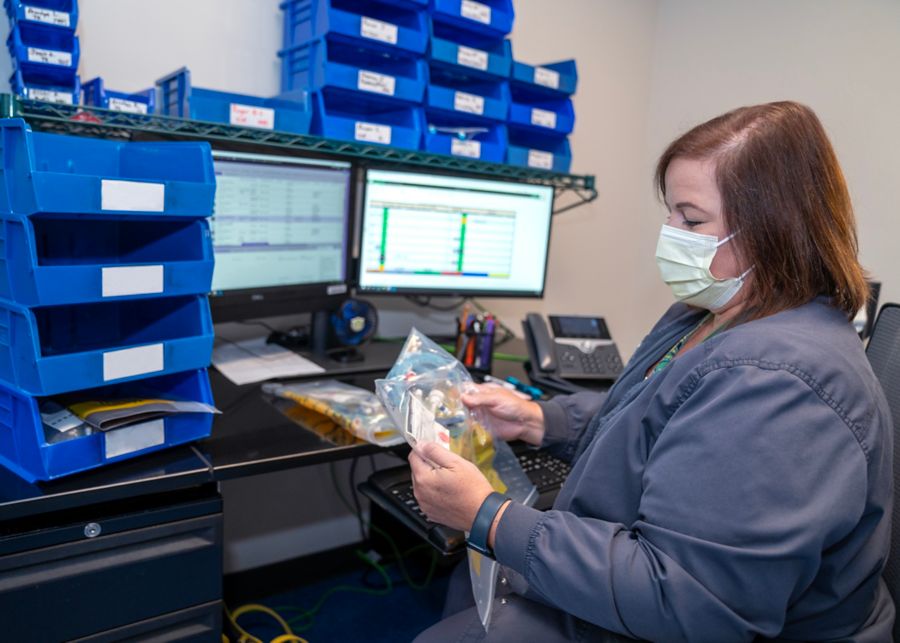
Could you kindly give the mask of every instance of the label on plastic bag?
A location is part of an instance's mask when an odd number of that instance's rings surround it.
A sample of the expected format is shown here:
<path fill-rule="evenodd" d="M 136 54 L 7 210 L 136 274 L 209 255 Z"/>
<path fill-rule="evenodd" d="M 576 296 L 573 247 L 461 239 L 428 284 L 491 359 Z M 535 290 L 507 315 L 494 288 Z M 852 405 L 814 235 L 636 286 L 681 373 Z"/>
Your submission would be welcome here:
<path fill-rule="evenodd" d="M 165 184 L 157 183 L 102 179 L 101 184 L 101 210 L 141 211 L 148 212 L 164 212 L 165 200 Z"/>
<path fill-rule="evenodd" d="M 480 158 L 481 154 L 481 145 L 480 141 L 470 140 L 451 139 L 451 154 L 453 155 L 474 158 Z"/>
<path fill-rule="evenodd" d="M 57 26 L 67 27 L 71 27 L 71 18 L 69 13 L 62 12 L 31 6 L 24 6 L 25 19 L 28 20 L 50 24 Z"/>
<path fill-rule="evenodd" d="M 367 17 L 362 15 L 360 27 L 360 36 L 392 44 L 397 44 L 398 38 L 398 27 L 394 24 Z"/>
<path fill-rule="evenodd" d="M 164 370 L 164 358 L 163 343 L 143 346 L 107 352 L 103 352 L 103 380 L 108 381 Z"/>
<path fill-rule="evenodd" d="M 382 125 L 360 121 L 355 122 L 355 131 L 354 136 L 356 140 L 366 141 L 384 144 L 391 144 L 391 126 Z"/>
<path fill-rule="evenodd" d="M 395 92 L 396 80 L 393 76 L 378 73 L 362 69 L 358 70 L 357 89 L 364 91 L 368 91 L 393 96 Z"/>
<path fill-rule="evenodd" d="M 229 121 L 231 125 L 253 127 L 271 130 L 275 129 L 274 128 L 275 109 L 231 103 Z"/>
<path fill-rule="evenodd" d="M 528 160 L 527 162 L 528 166 L 541 169 L 552 169 L 553 165 L 553 154 L 548 152 L 531 149 L 528 152 Z"/>
<path fill-rule="evenodd" d="M 484 113 L 484 97 L 459 91 L 454 92 L 454 110 L 481 115 Z"/>
<path fill-rule="evenodd" d="M 28 61 L 68 67 L 72 67 L 72 54 L 68 52 L 44 49 L 32 47 L 27 47 L 27 57 Z"/>
<path fill-rule="evenodd" d="M 531 113 L 531 124 L 554 129 L 555 129 L 557 121 L 557 116 L 555 112 L 544 110 L 537 108 L 532 108 Z"/>
<path fill-rule="evenodd" d="M 409 400 L 407 420 L 405 427 L 408 439 L 414 447 L 421 443 L 437 442 L 446 449 L 450 450 L 450 438 L 448 429 L 436 422 L 434 414 L 414 395 L 410 395 Z"/>
<path fill-rule="evenodd" d="M 27 87 L 26 92 L 27 97 L 33 100 L 37 100 L 42 101 L 60 104 L 66 104 L 70 105 L 74 104 L 72 94 L 68 92 L 62 92 L 51 90 L 28 88 Z"/>
<path fill-rule="evenodd" d="M 148 114 L 148 107 L 146 103 L 114 97 L 110 97 L 108 103 L 109 110 L 137 114 Z"/>
<path fill-rule="evenodd" d="M 491 23 L 491 6 L 472 0 L 462 0 L 461 4 L 460 15 L 469 19 L 488 25 Z"/>
<path fill-rule="evenodd" d="M 161 418 L 108 431 L 104 433 L 104 456 L 108 459 L 135 452 L 148 448 L 164 444 L 165 438 L 165 420 Z"/>
<path fill-rule="evenodd" d="M 160 265 L 147 266 L 104 267 L 101 271 L 102 279 L 102 297 L 110 297 L 162 293 L 164 292 L 164 267 Z"/>
<path fill-rule="evenodd" d="M 481 70 L 487 70 L 488 66 L 488 53 L 482 50 L 459 45 L 457 55 L 457 64 Z"/>
<path fill-rule="evenodd" d="M 533 83 L 554 89 L 559 89 L 560 79 L 559 73 L 554 70 L 542 67 L 535 67 L 534 72 Z"/>

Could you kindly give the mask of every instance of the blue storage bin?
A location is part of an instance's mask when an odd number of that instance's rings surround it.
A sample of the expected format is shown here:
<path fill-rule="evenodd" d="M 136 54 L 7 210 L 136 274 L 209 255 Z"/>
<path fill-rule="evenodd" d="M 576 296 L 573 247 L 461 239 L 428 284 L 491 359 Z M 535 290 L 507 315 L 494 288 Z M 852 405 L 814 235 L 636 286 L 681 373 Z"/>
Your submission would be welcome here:
<path fill-rule="evenodd" d="M 480 34 L 468 32 L 432 20 L 430 24 L 431 36 L 428 58 L 432 66 L 441 66 L 468 75 L 493 76 L 505 79 L 509 78 L 512 61 L 511 46 L 509 41 L 501 38 L 487 37 Z"/>
<path fill-rule="evenodd" d="M 369 49 L 326 38 L 314 41 L 279 52 L 282 62 L 282 93 L 304 89 L 310 92 L 318 92 L 324 89 L 340 89 L 363 93 L 372 98 L 394 101 L 404 101 L 418 104 L 422 102 L 425 90 L 427 70 L 424 60 L 410 55 L 398 55 Z"/>
<path fill-rule="evenodd" d="M 71 82 L 64 85 L 47 85 L 39 83 L 33 83 L 26 81 L 21 70 L 16 70 L 12 75 L 9 82 L 13 92 L 29 100 L 41 101 L 60 104 L 78 105 L 80 97 L 80 77 L 76 74 Z"/>
<path fill-rule="evenodd" d="M 391 104 L 381 101 L 373 101 L 358 93 L 325 90 L 315 95 L 315 107 L 312 128 L 313 133 L 323 137 L 392 146 L 415 150 L 419 149 L 422 133 L 422 118 L 421 108 L 399 103 Z"/>
<path fill-rule="evenodd" d="M 127 142 L 32 132 L 22 119 L 1 119 L 0 124 L 0 143 L 3 153 L 2 179 L 0 183 L 0 217 L 20 217 L 35 213 L 128 214 L 204 217 L 211 215 L 214 201 L 215 181 L 210 145 L 206 142 Z"/>
<path fill-rule="evenodd" d="M 512 0 L 431 0 L 431 12 L 434 19 L 463 30 L 483 33 L 490 36 L 504 36 L 512 31 L 514 12 Z"/>
<path fill-rule="evenodd" d="M 17 69 L 22 71 L 33 82 L 49 85 L 69 85 L 76 74 L 80 56 L 79 40 L 73 31 L 57 28 L 34 22 L 16 22 L 11 28 L 7 41 L 7 45 Z"/>
<path fill-rule="evenodd" d="M 4 7 L 11 22 L 31 22 L 49 25 L 59 28 L 68 29 L 74 31 L 77 25 L 78 13 L 78 7 L 77 0 L 29 0 L 25 3 L 21 0 L 4 0 Z"/>
<path fill-rule="evenodd" d="M 546 93 L 552 95 L 571 95 L 575 93 L 577 85 L 577 69 L 575 60 L 569 60 L 537 66 L 533 66 L 514 60 L 512 64 L 511 75 L 511 82 L 515 85 L 536 93 Z"/>
<path fill-rule="evenodd" d="M 454 74 L 440 68 L 430 69 L 430 76 L 427 90 L 426 107 L 429 112 L 440 111 L 456 116 L 503 121 L 507 120 L 511 98 L 508 81 L 490 78 L 472 77 Z"/>
<path fill-rule="evenodd" d="M 36 215 L 26 218 L 0 220 L 0 297 L 27 306 L 43 306 L 112 300 L 196 294 L 205 294 L 210 291 L 214 260 L 209 224 L 205 219 L 167 219 L 114 215 L 100 218 L 79 216 Z"/>
<path fill-rule="evenodd" d="M 119 92 L 106 89 L 101 76 L 85 83 L 82 88 L 84 93 L 84 104 L 127 113 L 148 114 L 154 113 L 155 101 L 155 87 L 143 91 L 131 93 Z"/>
<path fill-rule="evenodd" d="M 568 173 L 571 165 L 572 154 L 567 136 L 540 134 L 532 130 L 524 130 L 509 125 L 508 130 L 508 142 L 507 163 L 514 165 L 563 173 Z"/>
<path fill-rule="evenodd" d="M 192 87 L 190 73 L 187 68 L 182 68 L 156 81 L 160 93 L 158 110 L 162 114 L 195 120 L 225 123 L 237 126 L 255 127 L 302 134 L 308 133 L 311 116 L 311 111 L 307 97 L 301 93 L 295 93 L 290 100 L 279 98 L 266 98 Z"/>
<path fill-rule="evenodd" d="M 506 128 L 503 124 L 486 121 L 469 121 L 439 113 L 426 112 L 427 125 L 424 136 L 424 150 L 434 153 L 482 160 L 497 163 L 505 163 L 507 150 L 507 135 Z"/>
<path fill-rule="evenodd" d="M 511 93 L 512 97 L 509 114 L 509 124 L 526 129 L 533 129 L 541 133 L 570 134 L 574 128 L 575 114 L 571 99 L 564 97 L 556 97 L 538 94 L 532 94 L 514 86 Z"/>
<path fill-rule="evenodd" d="M 365 0 L 287 0 L 279 5 L 284 12 L 284 27 L 283 48 L 288 49 L 304 43 L 326 37 L 345 40 L 350 43 L 361 43 L 371 47 L 394 51 L 398 49 L 413 53 L 422 54 L 426 51 L 428 36 L 426 17 L 424 11 L 399 3 Z"/>
<path fill-rule="evenodd" d="M 50 444 L 46 442 L 40 411 L 41 398 L 32 397 L 20 390 L 0 384 L 0 463 L 29 482 L 54 479 L 146 453 L 204 438 L 211 433 L 213 414 L 197 413 L 175 415 L 116 430 L 96 433 Z M 206 369 L 181 373 L 83 391 L 84 399 L 155 398 L 195 401 L 214 404 Z"/>
<path fill-rule="evenodd" d="M 110 383 L 206 367 L 210 361 L 213 339 L 213 330 L 206 296 L 189 296 L 29 308 L 0 299 L 0 379 L 32 395 L 51 395 L 105 385 Z"/>

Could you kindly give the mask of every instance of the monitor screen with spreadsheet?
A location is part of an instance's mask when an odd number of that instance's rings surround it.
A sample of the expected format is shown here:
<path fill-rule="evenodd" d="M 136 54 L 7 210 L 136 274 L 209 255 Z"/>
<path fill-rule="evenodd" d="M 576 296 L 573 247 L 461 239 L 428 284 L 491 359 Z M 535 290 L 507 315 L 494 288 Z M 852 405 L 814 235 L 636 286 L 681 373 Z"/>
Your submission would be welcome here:
<path fill-rule="evenodd" d="M 476 296 L 543 296 L 553 199 L 553 187 L 455 176 L 381 170 L 368 170 L 361 226 L 360 253 L 357 276 L 358 290 L 375 293 Z"/>

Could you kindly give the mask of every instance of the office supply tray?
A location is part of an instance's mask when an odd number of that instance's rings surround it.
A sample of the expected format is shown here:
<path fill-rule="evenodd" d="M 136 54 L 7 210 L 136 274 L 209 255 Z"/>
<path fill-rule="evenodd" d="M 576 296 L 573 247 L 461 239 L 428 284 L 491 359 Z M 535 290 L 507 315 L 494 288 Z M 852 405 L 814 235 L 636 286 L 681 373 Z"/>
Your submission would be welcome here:
<path fill-rule="evenodd" d="M 511 46 L 509 41 L 499 37 L 493 37 L 461 30 L 431 19 L 430 24 L 431 39 L 427 57 L 431 66 L 442 66 L 470 76 L 475 75 L 508 79 L 512 62 Z"/>
<path fill-rule="evenodd" d="M 352 44 L 360 44 L 389 51 L 401 50 L 422 55 L 426 49 L 428 37 L 427 23 L 423 5 L 414 8 L 408 4 L 383 0 L 287 0 L 279 5 L 284 12 L 283 48 L 288 49 L 326 36 L 344 40 Z"/>
<path fill-rule="evenodd" d="M 502 37 L 511 32 L 514 20 L 513 0 L 431 0 L 430 12 L 434 19 L 447 24 L 459 30 L 475 32 L 494 37 Z"/>
<path fill-rule="evenodd" d="M 550 170 L 563 173 L 568 172 L 571 164 L 572 154 L 568 139 L 565 135 L 555 135 L 541 134 L 531 129 L 520 129 L 510 124 L 508 128 L 508 140 L 507 163 L 514 165 L 539 169 Z"/>
<path fill-rule="evenodd" d="M 337 89 L 358 92 L 370 98 L 392 101 L 402 101 L 417 104 L 422 103 L 426 82 L 427 70 L 423 59 L 410 54 L 378 52 L 358 45 L 327 38 L 323 38 L 279 52 L 282 62 L 282 93 L 303 89 L 312 92 L 318 92 L 324 89 Z"/>
<path fill-rule="evenodd" d="M 32 395 L 51 395 L 154 375 L 203 368 L 209 364 L 213 340 L 213 330 L 206 296 L 187 296 L 29 308 L 0 299 L 0 379 Z"/>
<path fill-rule="evenodd" d="M 161 215 L 199 218 L 211 215 L 214 201 L 215 182 L 210 145 L 206 142 L 127 142 L 32 132 L 22 119 L 2 119 L 0 123 L 0 142 L 3 152 L 2 179 L 0 183 L 0 217 L 20 217 L 39 212 L 49 213 Z"/>
<path fill-rule="evenodd" d="M 433 113 L 426 110 L 426 120 L 427 124 L 423 138 L 425 150 L 434 153 L 477 159 L 500 164 L 506 162 L 507 144 L 507 134 L 505 124 L 487 121 L 468 121 L 457 116 L 449 116 L 441 112 Z M 452 133 L 437 130 L 434 128 L 463 128 L 465 137 L 456 136 Z"/>
<path fill-rule="evenodd" d="M 513 60 L 510 79 L 511 84 L 535 93 L 541 93 L 553 96 L 567 96 L 575 93 L 577 86 L 577 68 L 575 60 L 568 60 L 536 66 Z"/>
<path fill-rule="evenodd" d="M 136 217 L 129 215 L 111 215 L 100 217 L 73 215 L 34 215 L 19 219 L 0 219 L 0 297 L 28 306 L 40 306 L 85 303 L 116 299 L 202 294 L 210 292 L 214 259 L 209 223 L 202 219 Z"/>
<path fill-rule="evenodd" d="M 74 31 L 77 25 L 78 13 L 78 5 L 77 0 L 4 0 L 4 7 L 9 18 L 12 23 L 21 22 L 28 22 L 49 25 L 59 28 Z"/>
<path fill-rule="evenodd" d="M 150 114 L 154 113 L 156 88 L 130 93 L 114 91 L 105 88 L 102 78 L 98 77 L 83 83 L 84 104 L 124 112 L 138 114 Z"/>
<path fill-rule="evenodd" d="M 29 82 L 20 70 L 15 70 L 9 80 L 12 91 L 27 99 L 67 105 L 78 105 L 81 93 L 80 78 L 77 74 L 68 83 L 59 85 Z"/>
<path fill-rule="evenodd" d="M 454 73 L 439 67 L 430 69 L 426 101 L 426 109 L 430 112 L 438 111 L 446 112 L 450 116 L 460 116 L 476 119 L 489 119 L 504 122 L 508 116 L 511 98 L 508 81 L 494 78 L 473 77 Z"/>
<path fill-rule="evenodd" d="M 302 134 L 308 133 L 311 116 L 311 110 L 305 93 L 294 93 L 290 99 L 258 97 L 254 96 L 192 87 L 189 69 L 182 68 L 156 81 L 160 93 L 158 109 L 161 114 L 182 118 Z"/>
<path fill-rule="evenodd" d="M 28 481 L 48 480 L 83 471 L 141 454 L 200 439 L 209 435 L 212 427 L 212 414 L 200 413 L 175 415 L 105 432 L 99 432 L 49 444 L 46 440 L 39 408 L 40 398 L 0 383 L 0 463 Z M 145 398 L 163 398 L 196 401 L 214 404 L 207 372 L 203 369 L 155 377 L 82 391 L 86 399 Z"/>
<path fill-rule="evenodd" d="M 517 87 L 512 87 L 511 94 L 512 98 L 509 113 L 509 124 L 521 129 L 532 129 L 542 133 L 569 134 L 574 129 L 575 115 L 572 101 L 567 97 L 555 97 L 537 93 L 532 93 Z"/>
<path fill-rule="evenodd" d="M 16 67 L 29 76 L 33 81 L 48 85 L 69 84 L 77 72 L 80 55 L 79 39 L 72 30 L 62 29 L 36 22 L 15 22 L 11 27 L 7 41 L 7 45 Z"/>
<path fill-rule="evenodd" d="M 423 117 L 421 107 L 400 103 L 390 104 L 383 101 L 372 100 L 358 92 L 330 91 L 326 89 L 316 94 L 314 98 L 314 114 L 311 133 L 329 138 L 392 146 L 415 150 L 419 149 L 422 137 Z"/>

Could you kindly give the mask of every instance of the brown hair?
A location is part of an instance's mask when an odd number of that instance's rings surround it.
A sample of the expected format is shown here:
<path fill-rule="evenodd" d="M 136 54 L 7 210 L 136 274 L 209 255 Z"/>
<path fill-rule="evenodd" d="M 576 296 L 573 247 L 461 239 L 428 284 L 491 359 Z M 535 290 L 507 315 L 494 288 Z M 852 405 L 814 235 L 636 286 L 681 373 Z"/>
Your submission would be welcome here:
<path fill-rule="evenodd" d="M 821 294 L 832 298 L 832 304 L 852 318 L 865 302 L 869 289 L 857 258 L 858 248 L 854 216 L 845 179 L 821 122 L 808 106 L 788 101 L 739 108 L 694 127 L 669 145 L 658 161 L 654 180 L 661 195 L 665 199 L 665 177 L 668 166 L 676 157 L 715 161 L 717 184 L 722 197 L 725 224 L 730 231 L 741 231 L 734 240 L 735 248 L 747 265 L 755 266 L 748 303 L 755 319 L 804 304 Z"/>

